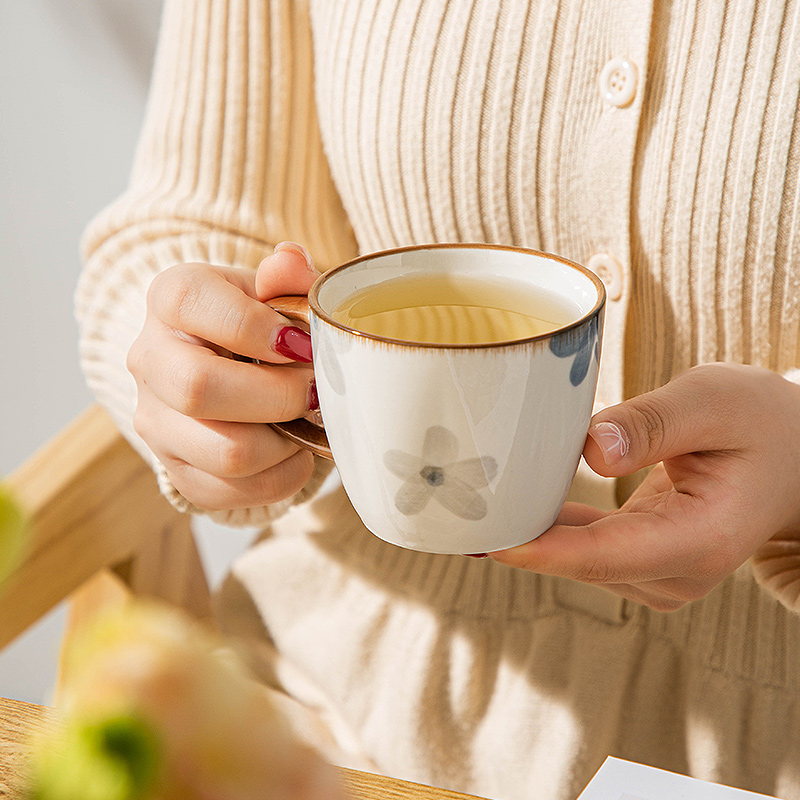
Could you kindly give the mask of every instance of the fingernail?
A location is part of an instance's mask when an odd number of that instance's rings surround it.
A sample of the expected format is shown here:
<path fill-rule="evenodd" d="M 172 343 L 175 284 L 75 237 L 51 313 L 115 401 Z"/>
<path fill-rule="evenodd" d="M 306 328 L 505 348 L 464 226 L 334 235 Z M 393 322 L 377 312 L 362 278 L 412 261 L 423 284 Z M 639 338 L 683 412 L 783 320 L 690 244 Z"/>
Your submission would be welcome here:
<path fill-rule="evenodd" d="M 488 553 L 476 553 L 472 554 L 462 554 L 468 557 L 476 558 L 480 558 L 480 559 L 488 557 Z"/>
<path fill-rule="evenodd" d="M 305 247 L 297 243 L 289 241 L 284 241 L 275 245 L 273 252 L 276 253 L 283 251 L 289 251 L 297 253 L 303 257 L 309 270 L 315 271 L 313 260 Z"/>
<path fill-rule="evenodd" d="M 316 381 L 312 380 L 309 390 L 308 399 L 308 411 L 315 411 L 319 409 L 319 402 Z"/>
<path fill-rule="evenodd" d="M 311 338 L 309 334 L 298 328 L 290 326 L 283 326 L 278 332 L 273 350 L 280 355 L 300 362 L 307 363 L 312 362 L 312 357 Z"/>
<path fill-rule="evenodd" d="M 617 462 L 628 453 L 630 444 L 626 433 L 621 427 L 612 422 L 600 422 L 590 427 L 588 433 L 601 449 L 605 463 L 609 466 Z"/>

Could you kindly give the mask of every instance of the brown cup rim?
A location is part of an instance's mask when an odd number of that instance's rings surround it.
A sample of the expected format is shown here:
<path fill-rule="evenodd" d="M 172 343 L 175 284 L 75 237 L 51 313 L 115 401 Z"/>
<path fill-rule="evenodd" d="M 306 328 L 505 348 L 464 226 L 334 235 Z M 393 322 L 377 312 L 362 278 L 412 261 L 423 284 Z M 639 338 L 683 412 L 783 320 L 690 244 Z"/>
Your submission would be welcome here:
<path fill-rule="evenodd" d="M 605 286 L 597 275 L 587 268 L 562 256 L 528 248 L 486 243 L 433 243 L 392 248 L 360 255 L 325 272 L 315 281 L 308 295 L 308 302 L 315 315 L 326 323 L 351 335 L 390 345 L 441 350 L 478 350 L 523 345 L 544 341 L 568 331 L 578 328 L 600 312 L 606 301 Z M 530 337 L 483 343 L 439 343 L 421 342 L 390 338 L 361 331 L 337 321 L 319 305 L 319 293 L 323 285 L 336 274 L 360 263 L 382 257 L 408 252 L 447 249 L 507 251 L 532 255 L 556 261 L 576 270 L 591 280 L 598 292 L 598 299 L 592 309 L 574 321 L 546 333 Z"/>

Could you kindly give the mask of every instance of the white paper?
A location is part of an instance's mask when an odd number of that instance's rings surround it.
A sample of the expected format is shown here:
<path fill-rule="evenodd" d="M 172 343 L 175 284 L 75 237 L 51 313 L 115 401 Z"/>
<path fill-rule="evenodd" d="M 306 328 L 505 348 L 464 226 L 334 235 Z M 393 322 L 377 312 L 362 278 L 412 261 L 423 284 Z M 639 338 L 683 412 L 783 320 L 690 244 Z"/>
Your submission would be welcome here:
<path fill-rule="evenodd" d="M 610 757 L 606 760 L 577 800 L 753 800 L 757 798 L 764 800 L 776 800 L 768 796 L 695 779 L 635 763 Z"/>

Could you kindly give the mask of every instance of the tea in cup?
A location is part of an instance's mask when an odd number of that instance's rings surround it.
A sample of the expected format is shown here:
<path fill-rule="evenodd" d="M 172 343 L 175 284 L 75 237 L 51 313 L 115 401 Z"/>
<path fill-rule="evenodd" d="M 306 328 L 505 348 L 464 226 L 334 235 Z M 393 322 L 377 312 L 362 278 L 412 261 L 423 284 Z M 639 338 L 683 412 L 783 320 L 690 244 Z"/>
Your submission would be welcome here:
<path fill-rule="evenodd" d="M 306 298 L 279 298 L 269 303 L 282 314 L 308 320 L 323 430 L 301 420 L 272 426 L 314 452 L 334 458 L 346 493 L 367 528 L 383 540 L 406 548 L 436 553 L 485 553 L 529 542 L 552 525 L 566 497 L 585 443 L 597 381 L 605 299 L 604 285 L 592 272 L 564 258 L 521 248 L 476 244 L 445 244 L 408 247 L 362 256 L 322 274 Z"/>

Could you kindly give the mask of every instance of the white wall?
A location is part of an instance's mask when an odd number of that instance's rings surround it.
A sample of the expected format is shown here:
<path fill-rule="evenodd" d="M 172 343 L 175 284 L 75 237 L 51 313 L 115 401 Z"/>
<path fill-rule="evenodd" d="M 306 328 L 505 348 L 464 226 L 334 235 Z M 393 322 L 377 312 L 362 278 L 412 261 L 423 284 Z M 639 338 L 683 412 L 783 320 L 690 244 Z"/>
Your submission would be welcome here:
<path fill-rule="evenodd" d="M 162 0 L 0 0 L 0 282 L 0 475 L 8 473 L 92 401 L 78 366 L 77 331 L 72 312 L 72 297 L 80 267 L 77 243 L 88 220 L 125 187 L 143 111 Z M 50 702 L 64 613 L 61 607 L 0 654 L 0 695 L 40 703 Z M 213 577 L 218 578 L 230 556 L 243 546 L 250 534 L 223 530 L 203 522 L 199 532 L 201 548 Z"/>

